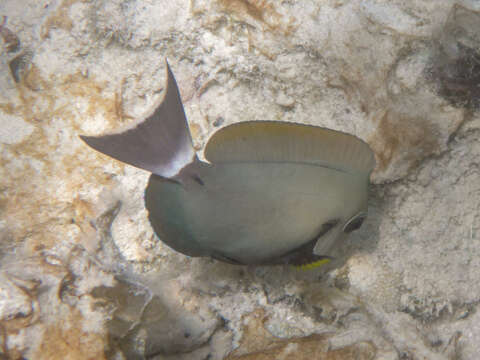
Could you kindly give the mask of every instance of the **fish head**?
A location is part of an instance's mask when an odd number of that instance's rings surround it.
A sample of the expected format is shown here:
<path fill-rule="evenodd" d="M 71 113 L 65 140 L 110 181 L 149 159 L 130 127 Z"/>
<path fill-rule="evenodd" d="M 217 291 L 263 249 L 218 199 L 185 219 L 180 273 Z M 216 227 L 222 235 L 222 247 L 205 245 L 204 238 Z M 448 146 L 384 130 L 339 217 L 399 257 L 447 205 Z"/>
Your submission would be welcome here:
<path fill-rule="evenodd" d="M 366 206 L 352 216 L 345 218 L 347 220 L 339 221 L 333 226 L 324 234 L 317 239 L 313 252 L 314 255 L 325 256 L 330 256 L 330 253 L 333 246 L 341 242 L 351 233 L 361 227 L 367 216 L 367 211 Z"/>

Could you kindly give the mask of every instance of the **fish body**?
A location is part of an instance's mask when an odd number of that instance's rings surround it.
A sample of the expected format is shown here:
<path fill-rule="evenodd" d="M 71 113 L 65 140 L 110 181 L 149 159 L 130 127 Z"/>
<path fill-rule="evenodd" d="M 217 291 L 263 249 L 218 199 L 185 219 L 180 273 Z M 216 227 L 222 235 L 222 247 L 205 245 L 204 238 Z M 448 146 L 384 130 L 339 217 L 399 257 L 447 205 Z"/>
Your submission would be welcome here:
<path fill-rule="evenodd" d="M 183 184 L 165 181 L 160 177 L 152 174 L 145 195 L 145 199 L 150 221 L 159 237 L 176 250 L 194 256 L 209 256 L 242 264 L 257 264 L 274 263 L 284 255 L 296 249 L 298 245 L 317 240 L 324 230 L 324 223 L 331 222 L 343 223 L 360 211 L 366 211 L 366 192 L 367 182 L 343 171 L 309 164 L 286 163 L 279 166 L 276 162 L 259 164 L 246 162 L 202 166 L 194 172 L 196 176 Z M 307 257 L 304 261 L 291 261 L 292 266 L 315 260 Z"/>
<path fill-rule="evenodd" d="M 177 251 L 190 256 L 206 256 L 230 263 L 264 265 L 290 264 L 300 266 L 317 262 L 330 257 L 329 252 L 342 235 L 359 228 L 367 213 L 367 192 L 369 175 L 374 166 L 373 154 L 367 144 L 352 135 L 314 126 L 274 121 L 252 121 L 234 124 L 218 130 L 208 142 L 205 151 L 206 162 L 199 160 L 193 150 L 180 97 L 173 75 L 167 65 L 169 80 L 165 98 L 155 111 L 132 128 L 119 133 L 97 137 L 81 137 L 92 147 L 110 156 L 152 172 L 145 193 L 145 203 L 153 229 L 161 240 Z"/>

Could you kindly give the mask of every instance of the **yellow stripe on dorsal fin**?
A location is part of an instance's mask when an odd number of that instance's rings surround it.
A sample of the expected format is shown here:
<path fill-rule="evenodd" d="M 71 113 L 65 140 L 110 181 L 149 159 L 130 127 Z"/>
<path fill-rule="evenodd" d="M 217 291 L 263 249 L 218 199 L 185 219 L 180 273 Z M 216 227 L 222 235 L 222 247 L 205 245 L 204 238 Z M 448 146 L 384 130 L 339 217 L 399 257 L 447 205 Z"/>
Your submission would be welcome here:
<path fill-rule="evenodd" d="M 205 158 L 212 163 L 239 162 L 297 162 L 330 167 L 350 172 L 370 173 L 373 169 L 375 164 L 373 153 L 368 145 L 363 141 L 352 135 L 337 131 L 320 127 L 295 123 L 272 121 L 249 121 L 229 125 L 219 130 L 209 139 L 204 152 Z"/>
<path fill-rule="evenodd" d="M 330 262 L 332 260 L 329 258 L 325 258 L 314 262 L 306 264 L 299 265 L 293 266 L 297 269 L 302 270 L 311 270 L 318 267 L 322 266 Z"/>

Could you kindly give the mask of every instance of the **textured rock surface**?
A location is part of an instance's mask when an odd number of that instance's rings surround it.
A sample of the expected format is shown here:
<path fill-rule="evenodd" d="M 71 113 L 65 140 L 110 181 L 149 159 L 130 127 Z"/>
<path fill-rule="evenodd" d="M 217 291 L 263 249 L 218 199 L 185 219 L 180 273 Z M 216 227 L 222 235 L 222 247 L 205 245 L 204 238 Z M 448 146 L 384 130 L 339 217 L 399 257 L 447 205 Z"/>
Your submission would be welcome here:
<path fill-rule="evenodd" d="M 320 1 L 200 0 L 180 1 L 62 0 L 45 2 L 4 0 L 0 4 L 0 15 L 6 16 L 0 31 L 0 356 L 15 359 L 153 358 L 162 359 L 476 359 L 480 351 L 479 303 L 480 299 L 480 195 L 479 162 L 480 7 L 477 1 L 436 1 L 324 0 Z M 378 165 L 372 177 L 370 216 L 362 228 L 337 248 L 338 260 L 332 267 L 306 272 L 280 267 L 237 267 L 207 259 L 188 258 L 172 251 L 156 239 L 146 218 L 142 197 L 148 174 L 93 152 L 78 140 L 78 134 L 96 134 L 119 128 L 147 111 L 164 92 L 164 57 L 170 61 L 180 87 L 195 144 L 199 152 L 213 130 L 233 122 L 256 119 L 272 119 L 315 124 L 349 132 L 366 140 L 375 152 Z"/>

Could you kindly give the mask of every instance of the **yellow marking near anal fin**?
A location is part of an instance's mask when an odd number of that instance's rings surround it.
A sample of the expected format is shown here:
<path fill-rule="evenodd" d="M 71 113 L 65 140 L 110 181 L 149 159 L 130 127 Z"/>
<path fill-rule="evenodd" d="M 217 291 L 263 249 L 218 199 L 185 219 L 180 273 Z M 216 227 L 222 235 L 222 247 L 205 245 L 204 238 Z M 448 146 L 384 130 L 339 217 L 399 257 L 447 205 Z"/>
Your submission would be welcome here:
<path fill-rule="evenodd" d="M 297 269 L 304 270 L 311 270 L 317 267 L 319 267 L 326 264 L 330 262 L 332 260 L 329 258 L 325 258 L 311 263 L 299 265 L 293 266 Z"/>

